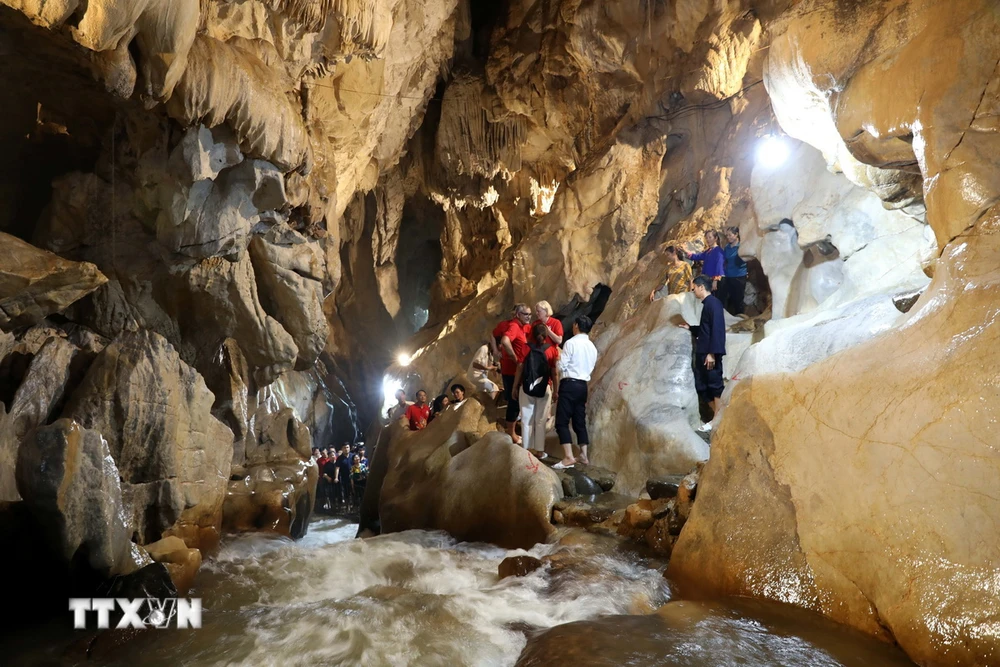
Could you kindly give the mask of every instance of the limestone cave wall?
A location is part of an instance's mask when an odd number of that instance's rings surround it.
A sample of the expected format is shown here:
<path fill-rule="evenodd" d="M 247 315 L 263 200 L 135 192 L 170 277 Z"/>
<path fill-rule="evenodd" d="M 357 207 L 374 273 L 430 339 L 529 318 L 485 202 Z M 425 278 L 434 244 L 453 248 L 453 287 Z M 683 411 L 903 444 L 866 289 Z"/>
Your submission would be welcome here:
<path fill-rule="evenodd" d="M 437 392 L 467 367 L 472 353 L 515 302 L 547 299 L 562 317 L 600 313 L 593 337 L 601 353 L 588 404 L 596 463 L 618 472 L 618 490 L 637 493 L 652 474 L 681 473 L 708 458 L 698 502 L 677 546 L 670 574 L 703 590 L 767 597 L 808 607 L 899 644 L 923 664 L 989 663 L 995 575 L 996 384 L 991 368 L 996 290 L 998 14 L 986 0 L 676 0 L 478 2 L 470 0 L 0 0 L 0 72 L 6 111 L 0 130 L 8 155 L 0 172 L 0 499 L 35 518 L 51 551 L 105 576 L 130 572 L 149 561 L 145 546 L 175 536 L 189 548 L 210 549 L 224 530 L 269 530 L 296 536 L 306 530 L 317 473 L 309 449 L 360 438 L 381 411 L 386 382 Z M 675 325 L 698 314 L 690 296 L 647 300 L 664 273 L 664 243 L 699 243 L 702 230 L 736 225 L 751 269 L 747 319 L 731 322 L 724 412 L 710 445 L 695 434 L 700 412 L 690 373 L 691 337 Z M 477 404 L 460 451 L 449 453 L 447 433 L 416 448 L 436 458 L 434 484 L 476 489 L 474 452 L 500 452 L 496 480 L 517 461 Z M 390 526 L 442 527 L 483 539 L 454 497 L 432 491 L 443 515 L 414 517 L 405 505 L 422 462 L 397 447 L 384 503 Z M 512 545 L 548 534 L 543 516 L 559 493 L 545 482 L 524 514 L 539 524 Z M 765 137 L 777 137 L 789 152 L 783 165 L 770 165 L 755 153 Z"/>

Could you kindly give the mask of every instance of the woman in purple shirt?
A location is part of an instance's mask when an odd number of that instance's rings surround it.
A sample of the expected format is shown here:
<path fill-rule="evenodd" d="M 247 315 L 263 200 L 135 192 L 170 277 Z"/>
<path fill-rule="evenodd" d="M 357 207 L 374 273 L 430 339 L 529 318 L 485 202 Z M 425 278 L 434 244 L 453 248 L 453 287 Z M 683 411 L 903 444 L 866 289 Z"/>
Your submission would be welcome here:
<path fill-rule="evenodd" d="M 689 254 L 689 259 L 693 261 L 699 261 L 703 262 L 703 269 L 701 273 L 713 278 L 713 283 L 712 292 L 715 293 L 718 288 L 719 279 L 725 275 L 724 268 L 725 256 L 723 251 L 719 244 L 719 240 L 718 233 L 713 230 L 709 230 L 704 233 L 706 248 L 705 252 Z"/>

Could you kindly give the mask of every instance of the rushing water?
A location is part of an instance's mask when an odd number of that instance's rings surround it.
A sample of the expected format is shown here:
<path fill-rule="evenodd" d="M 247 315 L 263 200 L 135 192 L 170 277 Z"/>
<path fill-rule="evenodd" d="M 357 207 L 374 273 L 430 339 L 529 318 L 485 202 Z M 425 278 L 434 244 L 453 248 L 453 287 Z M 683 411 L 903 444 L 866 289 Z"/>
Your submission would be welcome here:
<path fill-rule="evenodd" d="M 662 575 L 664 563 L 643 557 L 617 541 L 567 530 L 558 544 L 537 546 L 529 552 L 505 550 L 487 545 L 458 543 L 443 533 L 412 531 L 364 540 L 352 540 L 357 525 L 324 518 L 313 523 L 309 535 L 297 542 L 261 535 L 230 537 L 216 556 L 205 563 L 189 596 L 202 598 L 204 610 L 202 630 L 151 630 L 122 645 L 92 656 L 86 664 L 133 665 L 513 665 L 533 635 L 523 664 L 558 664 L 553 651 L 572 664 L 762 664 L 811 665 L 896 664 L 888 648 L 850 634 L 846 641 L 862 644 L 861 661 L 841 660 L 823 648 L 826 630 L 802 638 L 747 617 L 755 612 L 673 602 L 653 616 L 613 616 L 650 613 L 669 600 L 669 587 Z M 527 576 L 498 579 L 497 566 L 505 556 L 523 554 L 546 558 L 547 565 Z M 25 664 L 73 664 L 64 649 L 53 648 Z M 890 657 L 871 663 L 874 655 Z"/>

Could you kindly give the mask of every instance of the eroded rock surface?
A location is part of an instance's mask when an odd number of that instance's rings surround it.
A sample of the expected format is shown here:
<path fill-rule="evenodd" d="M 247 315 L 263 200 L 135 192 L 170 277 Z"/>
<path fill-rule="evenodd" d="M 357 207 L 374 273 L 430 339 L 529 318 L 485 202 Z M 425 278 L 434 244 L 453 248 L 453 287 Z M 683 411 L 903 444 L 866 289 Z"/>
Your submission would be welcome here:
<path fill-rule="evenodd" d="M 107 282 L 107 278 L 93 264 L 69 261 L 49 252 L 36 248 L 13 236 L 0 232 L 0 327 L 8 331 L 13 327 L 36 324 L 49 314 L 59 312 Z"/>
<path fill-rule="evenodd" d="M 63 415 L 103 435 L 120 473 L 130 535 L 140 543 L 156 541 L 164 534 L 176 534 L 192 547 L 209 547 L 218 542 L 222 513 L 222 503 L 231 465 L 233 433 L 210 413 L 214 398 L 201 377 L 180 359 L 175 349 L 162 337 L 150 332 L 121 335 L 97 356 L 79 387 L 75 391 Z"/>
<path fill-rule="evenodd" d="M 514 445 L 508 436 L 494 430 L 484 418 L 482 403 L 471 397 L 460 408 L 448 410 L 429 424 L 423 431 L 410 432 L 401 421 L 391 424 L 386 439 L 379 443 L 375 459 L 383 459 L 384 477 L 379 481 L 380 464 L 374 463 L 366 493 L 378 497 L 378 515 L 383 533 L 416 528 L 446 530 L 459 539 L 492 542 L 508 548 L 526 548 L 549 539 L 556 531 L 550 520 L 553 503 L 562 496 L 560 483 L 555 474 L 523 449 Z"/>
<path fill-rule="evenodd" d="M 17 466 L 17 485 L 20 493 L 52 545 L 67 563 L 79 555 L 96 571 L 106 576 L 129 574 L 151 560 L 131 542 L 118 469 L 107 442 L 98 431 L 85 428 L 70 419 L 61 419 L 50 426 L 42 427 L 35 431 L 33 437 L 20 448 Z"/>
<path fill-rule="evenodd" d="M 878 635 L 891 634 L 915 661 L 939 664 L 986 664 L 994 660 L 998 643 L 985 629 L 994 623 L 995 533 L 993 529 L 1000 507 L 992 490 L 998 461 L 992 446 L 997 397 L 987 369 L 971 361 L 987 354 L 998 334 L 991 315 L 998 285 L 995 189 L 994 133 L 982 131 L 996 101 L 996 21 L 981 1 L 952 4 L 890 2 L 847 9 L 807 2 L 789 15 L 769 54 L 768 83 L 778 118 L 789 131 L 817 145 L 829 159 L 885 199 L 906 198 L 911 177 L 886 169 L 915 164 L 923 179 L 927 217 L 942 249 L 929 288 L 892 331 L 789 375 L 757 375 L 734 391 L 704 474 L 698 502 L 674 552 L 670 573 L 718 592 L 736 592 L 793 602 Z M 874 482 L 844 498 L 843 484 L 863 473 Z M 927 42 L 950 52 L 946 65 L 934 66 Z M 950 502 L 961 489 L 963 515 L 979 518 L 957 522 Z M 830 85 L 840 90 L 836 106 L 829 106 L 823 92 Z M 901 32 L 885 24 L 888 16 L 899 17 Z M 978 38 L 959 43 L 954 36 L 970 31 Z M 919 489 L 920 511 L 912 511 L 915 489 Z M 862 41 L 874 45 L 855 58 Z M 809 37 L 825 30 L 823 43 Z M 829 48 L 834 37 L 846 48 Z"/>

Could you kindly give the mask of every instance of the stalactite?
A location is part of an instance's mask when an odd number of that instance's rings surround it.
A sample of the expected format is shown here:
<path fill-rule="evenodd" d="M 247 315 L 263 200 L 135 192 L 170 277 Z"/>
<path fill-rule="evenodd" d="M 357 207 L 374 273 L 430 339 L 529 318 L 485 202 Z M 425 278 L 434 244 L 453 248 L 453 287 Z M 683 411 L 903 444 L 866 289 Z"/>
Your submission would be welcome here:
<path fill-rule="evenodd" d="M 446 91 L 442 103 L 442 117 L 438 137 L 438 158 L 445 166 L 453 168 L 460 174 L 479 175 L 491 178 L 503 172 L 509 175 L 521 169 L 521 148 L 527 136 L 527 125 L 524 117 L 503 109 L 491 91 L 485 90 L 482 80 L 472 77 L 461 77 L 455 79 Z"/>
<path fill-rule="evenodd" d="M 300 25 L 307 30 L 317 32 L 323 30 L 331 17 L 338 22 L 340 38 L 340 51 L 345 54 L 355 53 L 376 55 L 381 52 L 387 42 L 392 25 L 392 19 L 384 0 L 269 0 L 269 6 Z"/>

